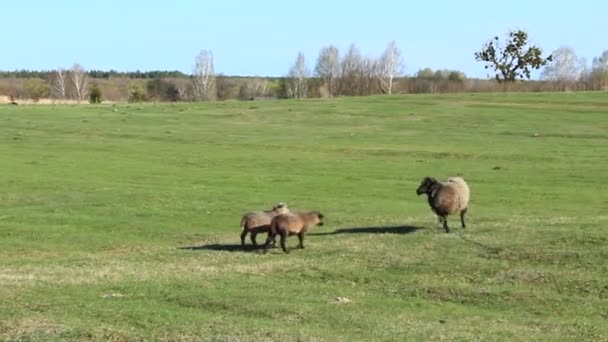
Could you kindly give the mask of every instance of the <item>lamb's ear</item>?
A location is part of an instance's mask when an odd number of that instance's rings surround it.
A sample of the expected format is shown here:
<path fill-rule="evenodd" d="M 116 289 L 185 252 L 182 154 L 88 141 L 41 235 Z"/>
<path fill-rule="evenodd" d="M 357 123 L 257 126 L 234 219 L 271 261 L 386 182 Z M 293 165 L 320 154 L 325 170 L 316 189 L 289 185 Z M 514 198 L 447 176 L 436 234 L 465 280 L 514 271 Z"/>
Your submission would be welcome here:
<path fill-rule="evenodd" d="M 319 219 L 323 219 L 324 217 L 324 215 L 320 212 L 318 212 L 318 217 Z"/>

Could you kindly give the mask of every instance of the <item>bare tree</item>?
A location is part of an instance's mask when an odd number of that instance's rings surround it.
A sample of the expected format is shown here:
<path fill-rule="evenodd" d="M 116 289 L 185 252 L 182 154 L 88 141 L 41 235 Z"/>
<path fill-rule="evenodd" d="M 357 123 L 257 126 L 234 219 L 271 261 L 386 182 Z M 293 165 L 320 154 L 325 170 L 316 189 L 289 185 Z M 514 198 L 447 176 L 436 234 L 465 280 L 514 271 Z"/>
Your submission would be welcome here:
<path fill-rule="evenodd" d="M 608 71 L 608 50 L 606 50 L 600 56 L 593 59 L 592 68 L 594 70 Z"/>
<path fill-rule="evenodd" d="M 338 48 L 330 44 L 329 46 L 322 48 L 319 54 L 315 70 L 316 75 L 322 79 L 330 96 L 337 96 L 338 88 L 337 82 L 340 74 L 340 67 L 339 52 Z"/>
<path fill-rule="evenodd" d="M 367 57 L 362 59 L 360 68 L 359 69 L 359 89 L 360 87 L 359 95 L 369 95 L 378 92 L 378 85 L 380 84 L 381 70 L 381 63 L 377 58 Z"/>
<path fill-rule="evenodd" d="M 287 95 L 294 98 L 303 98 L 307 97 L 308 89 L 307 84 L 310 73 L 306 65 L 304 56 L 300 51 L 297 56 L 295 64 L 291 67 L 288 74 Z"/>
<path fill-rule="evenodd" d="M 585 71 L 586 65 L 584 58 L 577 58 L 575 51 L 570 47 L 564 46 L 559 48 L 552 53 L 553 59 L 543 70 L 541 77 L 544 79 L 557 82 L 562 87 L 566 88 L 567 86 L 579 80 Z"/>
<path fill-rule="evenodd" d="M 345 95 L 356 95 L 360 94 L 360 85 L 359 80 L 361 71 L 362 61 L 363 59 L 357 47 L 352 43 L 341 62 L 341 92 Z"/>
<path fill-rule="evenodd" d="M 213 93 L 213 89 L 215 85 L 215 78 L 214 69 L 213 54 L 211 50 L 201 50 L 199 54 L 196 57 L 195 61 L 196 61 L 193 78 L 193 90 L 195 99 L 200 100 L 210 100 Z"/>
<path fill-rule="evenodd" d="M 592 64 L 592 69 L 589 75 L 589 79 L 594 89 L 601 89 L 603 90 L 608 89 L 608 49 L 599 56 L 594 58 Z"/>
<path fill-rule="evenodd" d="M 89 80 L 85 70 L 82 66 L 76 63 L 72 67 L 69 74 L 71 82 L 72 94 L 72 98 L 78 101 L 84 100 L 86 98 L 88 90 L 88 84 Z"/>
<path fill-rule="evenodd" d="M 382 92 L 392 94 L 393 82 L 394 78 L 400 76 L 403 72 L 404 64 L 402 55 L 400 50 L 396 45 L 395 41 L 391 41 L 382 55 L 378 63 L 380 86 Z"/>
<path fill-rule="evenodd" d="M 66 72 L 63 68 L 59 68 L 53 73 L 51 94 L 53 98 L 65 99 L 66 95 L 66 85 L 65 80 L 66 76 Z"/>

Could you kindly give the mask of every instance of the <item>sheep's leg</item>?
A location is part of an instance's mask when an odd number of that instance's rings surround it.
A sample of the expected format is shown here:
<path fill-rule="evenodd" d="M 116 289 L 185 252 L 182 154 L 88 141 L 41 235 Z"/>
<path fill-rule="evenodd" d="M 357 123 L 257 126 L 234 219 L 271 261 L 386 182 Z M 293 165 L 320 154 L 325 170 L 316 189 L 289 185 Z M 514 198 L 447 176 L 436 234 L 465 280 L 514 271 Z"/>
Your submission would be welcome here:
<path fill-rule="evenodd" d="M 250 239 L 253 245 L 256 246 L 257 246 L 256 238 L 257 236 L 257 232 L 251 232 L 251 234 Z"/>
<path fill-rule="evenodd" d="M 281 232 L 280 240 L 280 244 L 282 249 L 285 253 L 289 253 L 288 249 L 286 247 L 286 241 L 288 233 L 286 232 Z"/>
<path fill-rule="evenodd" d="M 461 224 L 463 229 L 467 227 L 466 226 L 465 222 L 464 217 L 468 209 L 469 208 L 466 208 L 460 212 Z"/>
<path fill-rule="evenodd" d="M 443 228 L 445 229 L 446 233 L 449 233 L 450 232 L 447 222 L 447 217 L 442 217 L 443 221 Z"/>
<path fill-rule="evenodd" d="M 299 243 L 299 248 L 304 249 L 304 235 L 301 231 L 298 235 Z"/>
<path fill-rule="evenodd" d="M 243 229 L 243 230 L 240 237 L 241 239 L 241 245 L 244 246 L 245 244 L 245 239 L 248 232 L 246 229 Z"/>

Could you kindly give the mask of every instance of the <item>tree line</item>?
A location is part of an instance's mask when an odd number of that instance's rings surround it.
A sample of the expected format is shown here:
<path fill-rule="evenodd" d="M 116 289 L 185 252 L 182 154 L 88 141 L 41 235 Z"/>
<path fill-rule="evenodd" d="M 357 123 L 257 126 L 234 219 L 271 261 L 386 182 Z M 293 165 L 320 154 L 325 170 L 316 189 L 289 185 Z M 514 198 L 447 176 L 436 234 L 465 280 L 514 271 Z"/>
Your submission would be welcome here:
<path fill-rule="evenodd" d="M 464 73 L 456 70 L 440 70 L 422 69 L 406 77 L 404 56 L 401 50 L 394 41 L 389 42 L 383 52 L 377 56 L 364 55 L 354 43 L 342 54 L 336 46 L 331 44 L 321 48 L 312 69 L 302 53 L 298 53 L 294 62 L 284 77 L 249 77 L 227 76 L 215 72 L 212 50 L 201 50 L 195 58 L 192 74 L 188 74 L 178 71 L 142 71 L 128 72 L 93 70 L 86 70 L 79 64 L 50 71 L 37 71 L 21 70 L 9 72 L 0 72 L 0 95 L 7 95 L 11 98 L 49 98 L 59 100 L 87 101 L 97 103 L 104 100 L 137 102 L 142 101 L 197 101 L 268 98 L 294 98 L 352 96 L 361 96 L 373 94 L 414 93 L 513 90 L 533 91 L 554 90 L 587 90 L 608 89 L 608 50 L 593 59 L 590 66 L 570 47 L 564 45 L 547 56 L 540 47 L 529 43 L 528 33 L 522 30 L 513 30 L 503 38 L 496 36 L 487 41 L 480 51 L 474 52 L 474 58 L 485 65 L 490 80 L 468 79 Z M 542 69 L 540 81 L 518 82 L 531 79 L 532 71 Z"/>

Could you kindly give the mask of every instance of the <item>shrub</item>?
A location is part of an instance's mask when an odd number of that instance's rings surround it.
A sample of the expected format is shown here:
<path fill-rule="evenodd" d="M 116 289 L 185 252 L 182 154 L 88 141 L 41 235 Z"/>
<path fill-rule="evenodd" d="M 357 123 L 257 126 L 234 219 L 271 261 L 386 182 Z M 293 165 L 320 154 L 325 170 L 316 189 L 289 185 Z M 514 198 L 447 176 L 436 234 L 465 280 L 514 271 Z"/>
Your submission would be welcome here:
<path fill-rule="evenodd" d="M 100 88 L 97 84 L 93 84 L 91 87 L 89 94 L 89 103 L 94 104 L 98 104 L 102 102 L 102 92 Z"/>
<path fill-rule="evenodd" d="M 129 94 L 128 101 L 132 103 L 135 102 L 142 102 L 146 101 L 147 96 L 145 92 L 139 85 L 135 84 L 134 84 L 129 87 Z"/>

